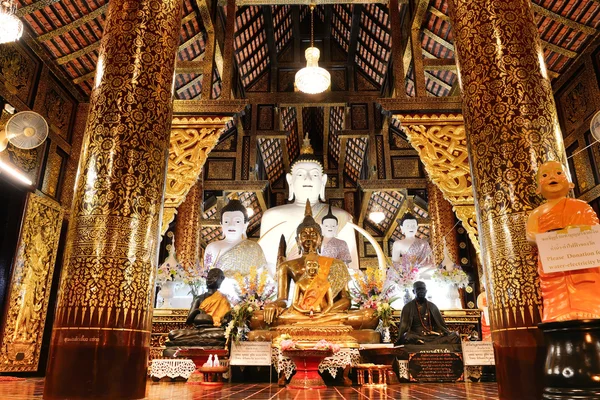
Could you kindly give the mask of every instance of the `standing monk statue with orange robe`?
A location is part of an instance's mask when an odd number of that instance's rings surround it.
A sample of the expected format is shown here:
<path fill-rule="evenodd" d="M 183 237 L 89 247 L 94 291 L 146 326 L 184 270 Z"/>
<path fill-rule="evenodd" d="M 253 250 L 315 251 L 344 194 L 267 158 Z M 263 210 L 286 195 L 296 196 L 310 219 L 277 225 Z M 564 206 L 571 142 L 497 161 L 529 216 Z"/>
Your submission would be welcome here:
<path fill-rule="evenodd" d="M 595 212 L 586 202 L 566 197 L 574 185 L 570 182 L 562 165 L 556 161 L 550 161 L 543 164 L 540 168 L 537 175 L 538 185 L 537 193 L 545 198 L 546 202 L 532 211 L 527 221 L 527 240 L 535 243 L 537 234 L 571 227 L 596 225 L 600 223 Z M 563 272 L 543 273 L 541 262 L 538 260 L 538 269 L 543 300 L 543 322 L 563 321 L 579 319 L 595 319 L 600 318 L 600 267 L 589 268 Z"/>

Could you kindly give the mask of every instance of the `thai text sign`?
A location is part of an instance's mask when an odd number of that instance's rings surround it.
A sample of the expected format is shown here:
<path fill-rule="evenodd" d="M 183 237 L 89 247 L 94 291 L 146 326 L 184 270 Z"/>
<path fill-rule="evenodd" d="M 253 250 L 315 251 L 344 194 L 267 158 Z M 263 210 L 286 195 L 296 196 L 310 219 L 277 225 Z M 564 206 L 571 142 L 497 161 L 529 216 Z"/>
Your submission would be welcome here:
<path fill-rule="evenodd" d="M 241 342 L 238 344 L 232 344 L 231 351 L 230 365 L 251 366 L 271 366 L 271 342 Z"/>
<path fill-rule="evenodd" d="M 467 342 L 462 342 L 463 356 L 465 366 L 466 365 L 495 365 L 495 360 L 494 356 L 493 345 L 491 341 L 471 341 Z"/>
<path fill-rule="evenodd" d="M 578 227 L 565 230 L 537 234 L 536 239 L 543 270 L 546 273 L 561 272 L 596 267 L 600 266 L 600 225 Z"/>

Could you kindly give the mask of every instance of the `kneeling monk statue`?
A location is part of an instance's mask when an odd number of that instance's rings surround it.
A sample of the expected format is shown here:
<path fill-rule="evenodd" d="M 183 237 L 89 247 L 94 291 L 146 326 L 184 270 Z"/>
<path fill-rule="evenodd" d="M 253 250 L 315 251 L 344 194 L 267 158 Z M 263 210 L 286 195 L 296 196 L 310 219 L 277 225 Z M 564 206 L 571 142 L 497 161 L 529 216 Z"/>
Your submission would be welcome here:
<path fill-rule="evenodd" d="M 333 323 L 350 325 L 357 329 L 363 328 L 375 328 L 378 320 L 370 310 L 357 310 L 349 311 L 351 301 L 348 290 L 348 284 L 350 277 L 347 266 L 343 261 L 318 255 L 317 250 L 321 248 L 322 240 L 321 226 L 313 219 L 310 204 L 307 200 L 304 221 L 298 226 L 296 239 L 302 254 L 300 258 L 279 262 L 277 268 L 278 298 L 273 302 L 266 305 L 262 316 L 266 324 L 281 325 L 301 324 L 305 325 Z M 296 283 L 291 307 L 286 308 L 292 279 Z"/>
<path fill-rule="evenodd" d="M 223 271 L 218 268 L 214 268 L 209 270 L 206 282 L 208 287 L 206 292 L 194 297 L 186 322 L 187 325 L 192 325 L 195 327 L 170 331 L 168 335 L 169 340 L 164 344 L 167 346 L 224 346 L 226 341 L 224 334 L 224 330 L 221 326 L 221 319 L 230 311 L 231 307 L 226 297 L 218 291 L 225 277 Z"/>
<path fill-rule="evenodd" d="M 439 310 L 436 305 L 426 299 L 427 290 L 424 282 L 420 281 L 416 281 L 413 285 L 413 293 L 417 296 L 404 306 L 401 313 L 401 320 L 399 330 L 399 338 L 395 345 L 404 344 L 460 344 L 460 338 L 456 332 L 449 331 Z"/>

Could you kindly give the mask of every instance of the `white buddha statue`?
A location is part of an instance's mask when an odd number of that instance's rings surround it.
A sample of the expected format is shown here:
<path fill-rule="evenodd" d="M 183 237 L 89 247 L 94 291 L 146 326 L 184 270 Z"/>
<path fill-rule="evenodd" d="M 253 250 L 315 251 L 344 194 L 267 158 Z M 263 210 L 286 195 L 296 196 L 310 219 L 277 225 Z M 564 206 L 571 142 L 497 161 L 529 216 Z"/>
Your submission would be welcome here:
<path fill-rule="evenodd" d="M 349 265 L 352 261 L 352 257 L 347 243 L 343 240 L 338 239 L 337 236 L 339 227 L 338 220 L 332 212 L 332 207 L 330 203 L 328 213 L 321 219 L 321 227 L 323 235 L 322 244 L 319 254 L 328 257 L 340 260 Z"/>
<path fill-rule="evenodd" d="M 430 280 L 432 274 L 435 268 L 432 252 L 429 243 L 425 240 L 415 237 L 418 230 L 418 221 L 413 215 L 407 215 L 402 219 L 400 227 L 405 239 L 395 241 L 392 248 L 392 266 L 388 269 L 385 282 L 384 287 L 394 287 L 394 295 L 400 298 L 391 305 L 395 308 L 400 308 L 404 303 L 401 297 L 406 294 L 402 289 L 402 287 L 412 286 L 412 282 L 402 282 L 402 285 L 397 285 L 412 269 L 417 268 L 419 273 L 414 277 L 414 281 L 425 281 L 428 287 L 431 285 Z M 429 296 L 431 301 L 431 294 Z M 430 293 L 434 291 L 428 291 Z"/>
<path fill-rule="evenodd" d="M 327 176 L 324 172 L 322 163 L 316 157 L 306 136 L 301 150 L 301 154 L 291 165 L 291 172 L 286 175 L 289 188 L 289 200 L 294 202 L 289 204 L 273 207 L 267 210 L 262 216 L 259 242 L 264 251 L 269 266 L 273 271 L 277 261 L 278 242 L 283 234 L 287 243 L 286 255 L 287 259 L 296 258 L 299 254 L 295 238 L 297 226 L 303 221 L 306 201 L 310 202 L 315 220 L 319 220 L 326 214 L 328 209 L 327 204 L 320 202 L 325 200 L 325 191 Z M 352 217 L 348 212 L 335 207 L 331 210 L 337 219 L 339 232 L 337 237 L 347 243 L 351 257 L 350 268 L 358 269 L 358 256 L 354 231 L 352 227 L 348 226 L 346 222 L 352 222 Z"/>
<path fill-rule="evenodd" d="M 212 242 L 207 245 L 204 256 L 204 264 L 207 269 L 219 268 L 224 272 L 225 278 L 219 290 L 234 301 L 238 299 L 238 285 L 233 276 L 238 272 L 243 275 L 248 275 L 252 266 L 260 270 L 267 267 L 265 256 L 260 245 L 255 242 L 244 237 L 248 226 L 249 220 L 246 209 L 238 199 L 232 199 L 221 209 L 221 223 L 224 239 Z"/>

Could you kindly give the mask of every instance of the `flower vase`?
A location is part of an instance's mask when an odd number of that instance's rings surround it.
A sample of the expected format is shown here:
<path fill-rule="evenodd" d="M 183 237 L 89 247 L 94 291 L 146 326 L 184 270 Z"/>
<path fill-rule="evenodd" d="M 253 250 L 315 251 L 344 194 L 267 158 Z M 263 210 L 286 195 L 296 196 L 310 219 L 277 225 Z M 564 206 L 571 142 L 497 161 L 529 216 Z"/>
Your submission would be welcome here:
<path fill-rule="evenodd" d="M 162 306 L 159 308 L 172 308 L 171 302 L 174 296 L 175 282 L 173 281 L 165 281 L 161 286 L 161 288 L 159 292 L 160 296 L 164 299 Z"/>
<path fill-rule="evenodd" d="M 389 326 L 383 326 L 381 332 L 382 343 L 391 343 L 391 339 L 390 328 Z"/>

